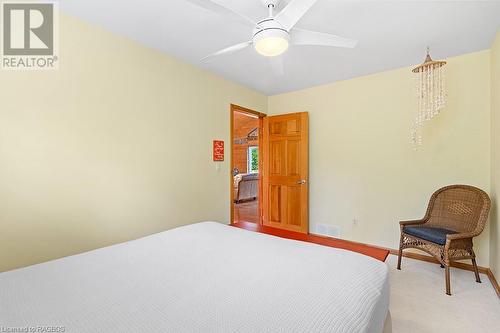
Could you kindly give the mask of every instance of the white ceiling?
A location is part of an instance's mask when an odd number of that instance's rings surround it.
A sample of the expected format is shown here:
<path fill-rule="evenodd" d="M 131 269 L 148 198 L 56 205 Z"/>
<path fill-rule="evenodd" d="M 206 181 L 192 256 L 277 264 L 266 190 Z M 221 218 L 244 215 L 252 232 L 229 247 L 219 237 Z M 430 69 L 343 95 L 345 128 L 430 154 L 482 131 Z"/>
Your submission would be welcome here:
<path fill-rule="evenodd" d="M 236 21 L 224 21 L 223 17 L 195 6 L 183 0 L 61 0 L 60 5 L 62 10 L 82 19 L 203 68 L 236 82 L 270 95 L 299 89 L 415 64 L 422 62 L 429 44 L 433 58 L 439 59 L 489 48 L 500 25 L 500 1 L 351 1 L 319 0 L 296 26 L 301 28 L 325 32 L 356 39 L 360 42 L 355 49 L 346 49 L 309 46 L 292 46 L 284 56 L 285 72 L 282 76 L 273 72 L 269 59 L 258 55 L 253 49 L 247 49 L 235 54 L 218 57 L 204 63 L 198 61 L 203 57 L 220 49 L 250 39 L 252 31 L 246 25 Z M 266 9 L 260 0 L 217 0 L 221 3 L 257 20 L 266 16 Z"/>

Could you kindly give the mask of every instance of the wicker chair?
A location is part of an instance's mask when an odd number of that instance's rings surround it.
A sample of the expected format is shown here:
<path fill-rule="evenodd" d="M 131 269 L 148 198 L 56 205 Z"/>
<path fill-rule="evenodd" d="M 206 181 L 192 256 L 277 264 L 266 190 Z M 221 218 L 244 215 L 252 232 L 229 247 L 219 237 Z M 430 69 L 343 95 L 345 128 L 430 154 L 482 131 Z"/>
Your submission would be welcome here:
<path fill-rule="evenodd" d="M 413 248 L 423 250 L 436 258 L 445 269 L 446 294 L 451 296 L 450 281 L 450 265 L 452 261 L 471 258 L 477 283 L 481 283 L 473 249 L 473 238 L 479 235 L 483 230 L 486 224 L 491 204 L 490 198 L 485 192 L 475 187 L 464 185 L 452 185 L 440 189 L 432 195 L 424 218 L 420 220 L 406 221 L 400 222 L 401 235 L 397 269 L 401 270 L 402 249 Z"/>

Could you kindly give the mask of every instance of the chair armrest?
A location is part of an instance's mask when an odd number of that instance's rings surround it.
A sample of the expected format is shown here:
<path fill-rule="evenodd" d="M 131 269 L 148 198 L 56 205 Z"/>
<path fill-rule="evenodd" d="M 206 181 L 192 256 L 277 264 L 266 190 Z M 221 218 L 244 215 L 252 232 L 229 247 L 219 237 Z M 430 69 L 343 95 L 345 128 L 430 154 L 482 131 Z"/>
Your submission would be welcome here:
<path fill-rule="evenodd" d="M 469 232 L 467 233 L 461 233 L 453 234 L 449 234 L 446 236 L 447 240 L 453 241 L 454 240 L 468 239 L 478 236 L 473 232 Z"/>
<path fill-rule="evenodd" d="M 399 223 L 401 227 L 412 225 L 418 225 L 425 224 L 427 221 L 427 219 L 420 219 L 418 220 L 400 221 Z"/>

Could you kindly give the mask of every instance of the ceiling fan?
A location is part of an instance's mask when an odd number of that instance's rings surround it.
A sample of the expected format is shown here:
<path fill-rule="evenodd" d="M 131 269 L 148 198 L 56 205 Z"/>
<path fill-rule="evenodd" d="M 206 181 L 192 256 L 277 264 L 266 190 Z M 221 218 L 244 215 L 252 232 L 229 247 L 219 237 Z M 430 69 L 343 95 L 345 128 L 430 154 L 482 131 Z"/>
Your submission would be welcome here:
<path fill-rule="evenodd" d="M 326 33 L 318 32 L 294 28 L 297 23 L 318 0 L 291 0 L 287 6 L 275 15 L 274 11 L 277 5 L 282 0 L 261 0 L 264 5 L 269 9 L 269 16 L 257 22 L 243 15 L 212 0 L 185 0 L 201 7 L 228 17 L 236 18 L 254 28 L 251 40 L 228 47 L 207 56 L 202 59 L 203 60 L 213 57 L 236 52 L 251 46 L 260 54 L 267 57 L 276 57 L 286 52 L 290 44 L 297 45 L 312 45 L 351 48 L 356 47 L 357 41 Z"/>

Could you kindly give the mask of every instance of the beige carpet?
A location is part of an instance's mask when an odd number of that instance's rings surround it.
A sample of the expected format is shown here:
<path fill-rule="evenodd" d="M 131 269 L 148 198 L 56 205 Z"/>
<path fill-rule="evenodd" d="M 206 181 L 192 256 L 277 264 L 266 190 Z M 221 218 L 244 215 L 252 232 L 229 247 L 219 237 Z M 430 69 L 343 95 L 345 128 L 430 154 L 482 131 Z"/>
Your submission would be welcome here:
<path fill-rule="evenodd" d="M 397 256 L 390 255 L 386 262 L 390 266 L 391 290 L 391 300 L 390 308 L 392 319 L 393 333 L 399 333 L 416 332 L 421 333 L 434 332 L 473 333 L 500 332 L 500 301 L 486 275 L 481 274 L 481 284 L 475 282 L 474 273 L 452 268 L 451 273 L 451 279 L 452 297 L 444 294 L 444 270 L 440 266 L 411 259 L 403 258 L 401 271 L 396 270 Z"/>

